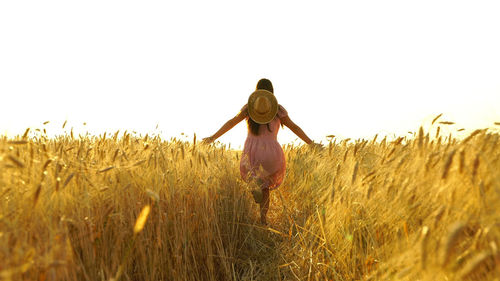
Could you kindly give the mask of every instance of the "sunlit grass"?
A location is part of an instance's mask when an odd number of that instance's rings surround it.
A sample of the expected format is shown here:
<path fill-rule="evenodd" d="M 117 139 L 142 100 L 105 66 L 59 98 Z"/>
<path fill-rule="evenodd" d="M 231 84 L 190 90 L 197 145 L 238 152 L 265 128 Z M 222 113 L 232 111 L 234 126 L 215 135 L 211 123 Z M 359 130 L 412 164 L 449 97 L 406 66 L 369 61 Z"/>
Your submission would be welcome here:
<path fill-rule="evenodd" d="M 174 139 L 166 141 L 157 136 L 137 136 L 126 133 L 95 136 L 75 136 L 71 134 L 54 138 L 27 134 L 11 139 L 0 137 L 0 278 L 7 280 L 350 280 L 444 280 L 448 279 L 491 280 L 500 275 L 500 200 L 500 135 L 480 129 L 462 140 L 437 135 L 437 124 L 430 135 L 422 129 L 412 138 L 349 141 L 333 139 L 322 152 L 305 147 L 284 146 L 287 162 L 287 175 L 281 187 L 272 193 L 268 227 L 258 224 L 258 207 L 251 198 L 250 187 L 239 178 L 239 162 L 241 152 Z"/>

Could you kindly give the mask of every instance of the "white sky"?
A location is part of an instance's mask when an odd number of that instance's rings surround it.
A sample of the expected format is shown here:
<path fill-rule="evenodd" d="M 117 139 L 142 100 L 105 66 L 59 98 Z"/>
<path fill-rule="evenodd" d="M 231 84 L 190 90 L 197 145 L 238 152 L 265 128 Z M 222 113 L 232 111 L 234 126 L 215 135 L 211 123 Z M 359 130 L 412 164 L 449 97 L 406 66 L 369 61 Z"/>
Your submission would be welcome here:
<path fill-rule="evenodd" d="M 126 130 L 141 133 L 161 133 L 166 137 L 197 134 L 198 139 L 212 135 L 244 105 L 259 79 L 265 77 L 273 82 L 277 99 L 288 111 L 290 116 L 313 140 L 325 143 L 325 136 L 333 134 L 341 138 L 372 138 L 375 134 L 404 135 L 430 122 L 438 113 L 445 113 L 441 119 L 458 123 L 452 129 L 465 128 L 464 134 L 474 129 L 493 126 L 500 118 L 500 1 L 287 1 L 73 1 L 0 1 L 0 134 L 22 134 L 26 128 L 47 128 L 49 133 L 59 133 L 64 120 L 78 132 L 89 131 L 94 134 Z M 218 140 L 235 148 L 242 148 L 246 135 L 246 123 L 242 122 Z M 288 128 L 277 137 L 283 145 L 297 138 Z M 52 122 L 42 127 L 44 121 Z"/>

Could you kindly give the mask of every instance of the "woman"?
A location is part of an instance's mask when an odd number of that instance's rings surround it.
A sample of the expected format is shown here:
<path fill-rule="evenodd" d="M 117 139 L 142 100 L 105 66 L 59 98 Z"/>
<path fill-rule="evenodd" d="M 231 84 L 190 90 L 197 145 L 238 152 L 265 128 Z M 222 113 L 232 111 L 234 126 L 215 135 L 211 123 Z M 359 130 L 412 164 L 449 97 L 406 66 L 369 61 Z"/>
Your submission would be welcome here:
<path fill-rule="evenodd" d="M 212 142 L 232 128 L 242 120 L 246 118 L 248 126 L 248 133 L 240 163 L 240 174 L 245 182 L 255 180 L 260 187 L 261 191 L 252 191 L 253 195 L 256 202 L 260 204 L 261 224 L 267 224 L 266 218 L 269 207 L 269 197 L 270 191 L 280 186 L 284 178 L 286 165 L 284 153 L 281 146 L 277 141 L 277 135 L 280 124 L 288 127 L 299 137 L 305 142 L 314 146 L 322 146 L 312 141 L 301 129 L 301 128 L 290 119 L 287 112 L 284 107 L 278 104 L 274 94 L 273 87 L 271 81 L 267 79 L 260 79 L 257 84 L 256 91 L 250 95 L 248 103 L 241 108 L 240 113 L 226 123 L 212 136 L 203 139 L 204 144 Z"/>

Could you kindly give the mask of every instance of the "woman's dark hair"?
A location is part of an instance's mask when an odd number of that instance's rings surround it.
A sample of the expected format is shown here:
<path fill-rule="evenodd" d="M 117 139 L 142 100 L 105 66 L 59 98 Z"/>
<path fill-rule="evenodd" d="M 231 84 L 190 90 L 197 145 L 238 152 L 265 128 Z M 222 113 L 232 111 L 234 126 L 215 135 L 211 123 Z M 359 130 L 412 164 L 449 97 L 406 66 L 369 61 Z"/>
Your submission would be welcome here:
<path fill-rule="evenodd" d="M 257 84 L 256 89 L 261 89 L 269 91 L 274 94 L 273 86 L 270 80 L 264 78 L 259 80 Z M 259 130 L 260 124 L 255 122 L 249 117 L 247 121 L 248 127 L 253 135 L 259 135 Z M 269 123 L 266 123 L 269 132 L 272 132 L 269 127 Z"/>
<path fill-rule="evenodd" d="M 274 93 L 273 86 L 270 80 L 263 78 L 264 79 L 260 79 L 257 84 L 256 89 L 261 89 L 269 91 L 272 93 Z"/>

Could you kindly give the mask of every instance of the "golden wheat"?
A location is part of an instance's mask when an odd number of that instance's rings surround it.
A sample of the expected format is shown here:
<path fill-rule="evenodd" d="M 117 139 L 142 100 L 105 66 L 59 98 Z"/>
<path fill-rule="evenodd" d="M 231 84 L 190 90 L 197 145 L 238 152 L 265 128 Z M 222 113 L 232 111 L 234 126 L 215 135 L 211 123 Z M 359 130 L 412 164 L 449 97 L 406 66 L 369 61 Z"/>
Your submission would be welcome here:
<path fill-rule="evenodd" d="M 443 267 L 447 265 L 450 260 L 452 255 L 454 251 L 455 246 L 458 244 L 460 239 L 464 233 L 464 228 L 465 230 L 466 224 L 463 222 L 458 222 L 454 224 L 450 227 L 450 228 L 448 236 L 443 246 L 444 246 L 442 250 L 442 265 Z"/>
<path fill-rule="evenodd" d="M 426 268 L 428 256 L 428 242 L 430 233 L 429 228 L 430 227 L 425 226 L 422 228 L 421 247 L 421 265 L 423 270 L 427 269 Z"/>
<path fill-rule="evenodd" d="M 451 151 L 446 159 L 446 160 L 443 171 L 442 178 L 442 179 L 446 179 L 450 168 L 453 160 L 453 158 L 456 152 L 456 150 L 452 150 L 454 151 Z"/>
<path fill-rule="evenodd" d="M 9 160 L 18 167 L 20 168 L 24 168 L 25 166 L 24 164 L 20 159 L 13 155 L 9 154 L 8 157 Z"/>
<path fill-rule="evenodd" d="M 442 114 L 437 115 L 432 121 L 431 125 L 432 125 L 444 114 L 440 113 Z"/>
<path fill-rule="evenodd" d="M 0 139 L 0 261 L 0 278 L 15 280 L 262 280 L 406 280 L 466 279 L 492 280 L 500 266 L 497 243 L 500 239 L 499 220 L 500 162 L 499 135 L 482 129 L 475 131 L 462 141 L 449 136 L 441 138 L 438 126 L 436 136 L 433 140 L 422 128 L 410 137 L 399 137 L 390 143 L 387 138 L 337 142 L 333 135 L 325 151 L 312 150 L 306 146 L 283 146 L 288 167 L 284 182 L 271 196 L 268 227 L 259 226 L 259 206 L 253 203 L 250 192 L 252 184 L 240 180 L 239 163 L 241 153 L 219 144 L 201 145 L 194 136 L 191 143 L 173 139 L 168 142 L 150 134 L 140 138 L 130 132 L 74 137 L 72 129 L 68 135 L 51 138 L 44 135 L 43 130 L 28 130 L 21 136 Z"/>

